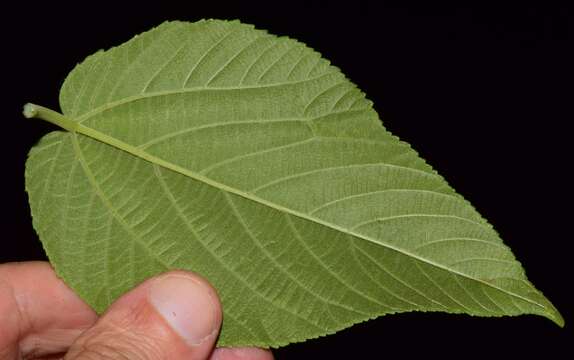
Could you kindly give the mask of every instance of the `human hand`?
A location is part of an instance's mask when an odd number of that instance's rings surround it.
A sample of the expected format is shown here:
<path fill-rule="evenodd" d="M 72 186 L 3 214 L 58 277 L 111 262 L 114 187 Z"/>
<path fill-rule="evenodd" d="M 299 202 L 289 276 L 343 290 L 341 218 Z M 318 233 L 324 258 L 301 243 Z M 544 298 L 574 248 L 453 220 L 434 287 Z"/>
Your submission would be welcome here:
<path fill-rule="evenodd" d="M 0 360 L 27 359 L 53 359 L 84 360 L 122 359 L 152 360 L 167 359 L 206 360 L 273 360 L 273 355 L 269 351 L 255 348 L 220 348 L 213 350 L 220 329 L 222 318 L 221 306 L 216 292 L 207 281 L 196 274 L 182 271 L 172 271 L 147 280 L 120 298 L 100 317 L 57 277 L 47 262 L 24 262 L 0 264 Z"/>

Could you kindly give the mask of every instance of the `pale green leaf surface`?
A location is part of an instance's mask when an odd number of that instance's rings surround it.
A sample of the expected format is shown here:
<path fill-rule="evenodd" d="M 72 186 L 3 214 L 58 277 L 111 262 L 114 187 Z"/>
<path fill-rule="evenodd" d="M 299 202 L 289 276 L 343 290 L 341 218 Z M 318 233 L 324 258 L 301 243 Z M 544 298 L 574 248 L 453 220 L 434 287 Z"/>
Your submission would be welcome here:
<path fill-rule="evenodd" d="M 386 131 L 363 93 L 317 53 L 292 39 L 275 37 L 245 24 L 212 20 L 195 23 L 169 22 L 138 36 L 123 45 L 89 57 L 72 71 L 61 88 L 60 101 L 65 120 L 75 131 L 49 133 L 31 150 L 25 174 L 35 227 L 56 270 L 99 313 L 124 292 L 153 274 L 174 268 L 189 269 L 205 275 L 219 291 L 224 307 L 224 323 L 219 345 L 254 345 L 275 347 L 323 335 L 384 314 L 409 311 L 441 311 L 486 316 L 538 314 L 562 324 L 563 320 L 548 300 L 528 282 L 520 265 L 489 224 L 407 145 Z"/>

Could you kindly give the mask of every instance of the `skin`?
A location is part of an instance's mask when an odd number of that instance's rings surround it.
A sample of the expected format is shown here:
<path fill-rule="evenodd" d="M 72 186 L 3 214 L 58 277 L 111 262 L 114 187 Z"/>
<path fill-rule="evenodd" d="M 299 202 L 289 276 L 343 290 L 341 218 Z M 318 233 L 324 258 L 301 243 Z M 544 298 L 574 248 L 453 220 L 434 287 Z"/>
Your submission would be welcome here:
<path fill-rule="evenodd" d="M 148 280 L 121 297 L 100 317 L 57 277 L 49 264 L 44 262 L 1 263 L 0 268 L 0 318 L 2 322 L 0 329 L 0 360 L 31 359 L 79 359 L 91 360 L 116 359 L 157 360 L 161 359 L 212 360 L 273 360 L 272 352 L 256 348 L 214 348 L 217 333 L 196 345 L 187 343 L 168 324 L 150 303 L 148 296 L 150 287 L 158 278 L 173 277 L 185 277 L 201 284 L 208 294 L 201 294 L 214 299 L 215 309 L 214 325 L 216 330 L 220 328 L 222 318 L 221 307 L 215 289 L 204 279 L 194 273 L 179 271 L 170 272 Z"/>

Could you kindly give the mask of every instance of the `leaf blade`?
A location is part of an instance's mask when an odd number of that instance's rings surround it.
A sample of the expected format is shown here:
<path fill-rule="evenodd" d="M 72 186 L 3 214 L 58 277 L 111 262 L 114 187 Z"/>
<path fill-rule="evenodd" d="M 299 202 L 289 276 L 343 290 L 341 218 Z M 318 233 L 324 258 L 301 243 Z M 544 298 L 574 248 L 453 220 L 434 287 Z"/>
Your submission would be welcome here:
<path fill-rule="evenodd" d="M 61 102 L 66 118 L 77 122 L 77 133 L 61 135 L 71 144 L 52 152 L 54 163 L 64 154 L 69 158 L 58 176 L 39 164 L 46 160 L 34 149 L 27 165 L 27 181 L 36 227 L 57 270 L 85 299 L 100 311 L 130 286 L 161 270 L 176 267 L 192 269 L 206 275 L 222 292 L 226 320 L 220 342 L 226 345 L 279 346 L 332 332 L 378 315 L 411 310 L 462 312 L 490 317 L 505 314 L 537 313 L 561 323 L 557 310 L 526 281 L 522 268 L 489 224 L 407 145 L 385 131 L 365 96 L 317 54 L 289 39 L 278 39 L 241 24 L 212 21 L 197 24 L 167 23 L 111 51 L 97 54 L 73 71 L 62 88 Z M 76 266 L 88 277 L 85 264 L 75 260 L 66 268 L 60 238 L 69 238 L 68 227 L 86 243 L 86 225 L 94 212 L 109 221 L 94 228 L 106 230 L 104 257 L 112 259 L 115 249 L 128 258 L 130 278 L 120 278 L 126 267 L 119 258 L 113 265 L 90 264 L 95 270 L 89 287 L 81 286 L 73 273 Z M 68 222 L 58 230 L 48 231 L 41 214 L 53 212 L 60 218 L 69 217 L 53 207 L 69 209 L 75 201 L 68 182 L 56 186 L 66 195 L 62 199 L 35 185 L 42 178 L 62 177 L 71 172 L 81 200 L 89 199 L 89 212 L 79 216 L 81 225 Z M 124 86 L 123 80 L 146 64 L 145 75 Z M 100 81 L 85 85 L 95 72 L 103 72 Z M 133 239 L 118 245 L 118 233 Z M 201 49 L 188 59 L 196 41 Z M 152 59 L 156 53 L 165 53 L 161 60 Z M 48 204 L 33 199 L 51 197 Z M 102 250 L 84 245 L 96 254 Z M 250 301 L 235 299 L 246 295 Z"/>

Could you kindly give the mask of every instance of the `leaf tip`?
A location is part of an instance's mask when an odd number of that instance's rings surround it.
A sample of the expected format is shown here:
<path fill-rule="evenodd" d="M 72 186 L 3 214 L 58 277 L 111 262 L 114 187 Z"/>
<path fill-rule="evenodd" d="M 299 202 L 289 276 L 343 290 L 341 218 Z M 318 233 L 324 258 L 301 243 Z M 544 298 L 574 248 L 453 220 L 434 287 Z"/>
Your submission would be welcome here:
<path fill-rule="evenodd" d="M 562 328 L 565 326 L 565 320 L 558 310 L 557 310 L 555 306 L 548 301 L 548 303 L 543 307 L 545 307 L 545 311 L 542 315 L 553 322 L 557 325 Z"/>
<path fill-rule="evenodd" d="M 562 315 L 554 308 L 553 308 L 548 312 L 547 317 L 551 320 L 557 325 L 562 328 L 565 326 L 565 321 Z"/>

